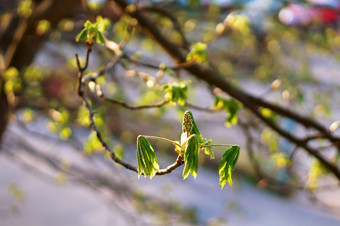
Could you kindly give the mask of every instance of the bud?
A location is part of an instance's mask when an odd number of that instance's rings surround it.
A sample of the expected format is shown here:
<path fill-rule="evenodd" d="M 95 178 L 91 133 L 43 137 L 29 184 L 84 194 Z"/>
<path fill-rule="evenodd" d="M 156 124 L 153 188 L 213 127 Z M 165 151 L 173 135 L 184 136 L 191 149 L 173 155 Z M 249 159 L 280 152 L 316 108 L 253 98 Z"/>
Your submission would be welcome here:
<path fill-rule="evenodd" d="M 329 130 L 332 132 L 336 131 L 340 126 L 340 121 L 336 121 L 334 122 L 330 125 Z"/>
<path fill-rule="evenodd" d="M 182 132 L 184 133 L 187 132 L 188 134 L 192 131 L 193 125 L 192 119 L 190 113 L 189 115 L 189 111 L 186 111 L 183 116 L 182 128 Z"/>

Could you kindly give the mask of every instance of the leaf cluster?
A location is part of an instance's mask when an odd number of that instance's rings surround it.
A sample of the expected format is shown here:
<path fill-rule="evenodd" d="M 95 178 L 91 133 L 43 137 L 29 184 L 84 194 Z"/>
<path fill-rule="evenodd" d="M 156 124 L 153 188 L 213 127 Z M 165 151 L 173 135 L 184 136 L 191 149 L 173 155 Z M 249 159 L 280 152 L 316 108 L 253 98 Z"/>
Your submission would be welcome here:
<path fill-rule="evenodd" d="M 177 103 L 181 105 L 184 105 L 188 95 L 188 88 L 187 84 L 191 82 L 189 81 L 183 81 L 181 82 L 176 82 L 167 84 L 162 86 L 161 88 L 165 93 L 165 98 L 170 100 L 171 103 Z"/>
<path fill-rule="evenodd" d="M 76 36 L 76 42 L 86 40 L 87 43 L 91 45 L 96 40 L 97 43 L 102 44 L 104 45 L 106 42 L 103 33 L 111 26 L 111 22 L 107 18 L 103 18 L 100 16 L 98 16 L 95 23 L 90 22 L 92 21 L 87 20 L 84 25 L 84 29 Z"/>
<path fill-rule="evenodd" d="M 194 61 L 198 63 L 203 63 L 208 62 L 207 45 L 206 43 L 198 42 L 193 44 L 192 43 L 190 51 L 187 55 L 186 60 L 189 61 Z"/>
<path fill-rule="evenodd" d="M 229 127 L 233 125 L 237 124 L 238 119 L 238 115 L 237 114 L 239 110 L 241 107 L 241 105 L 234 100 L 232 99 L 228 99 L 218 96 L 217 96 L 214 101 L 214 108 L 217 110 L 222 110 L 226 112 L 227 112 L 227 117 L 225 123 L 226 126 Z"/>
<path fill-rule="evenodd" d="M 199 130 L 191 112 L 186 110 L 183 117 L 181 138 L 180 142 L 176 141 L 172 141 L 165 138 L 155 137 L 146 137 L 156 139 L 168 141 L 176 145 L 175 151 L 178 152 L 180 157 L 184 157 L 183 179 L 185 179 L 191 174 L 195 179 L 197 175 L 199 163 L 199 152 L 204 149 L 205 154 L 210 155 L 211 158 L 214 158 L 214 154 L 212 151 L 213 144 L 211 139 L 207 139 L 203 137 Z M 145 136 L 140 135 L 137 139 L 137 153 L 138 173 L 138 177 L 142 174 L 151 178 L 156 174 L 159 169 L 158 162 L 151 144 L 147 140 Z M 227 181 L 232 185 L 231 175 L 236 165 L 240 150 L 239 145 L 233 145 L 225 152 L 219 165 L 220 185 L 223 187 Z M 221 145 L 225 147 L 230 145 Z"/>

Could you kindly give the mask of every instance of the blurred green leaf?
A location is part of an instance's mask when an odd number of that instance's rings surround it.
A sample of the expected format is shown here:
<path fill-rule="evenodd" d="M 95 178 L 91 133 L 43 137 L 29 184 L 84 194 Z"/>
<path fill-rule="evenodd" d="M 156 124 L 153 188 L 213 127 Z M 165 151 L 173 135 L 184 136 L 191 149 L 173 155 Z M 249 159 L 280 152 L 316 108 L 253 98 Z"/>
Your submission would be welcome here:
<path fill-rule="evenodd" d="M 23 191 L 17 184 L 11 184 L 9 188 L 9 193 L 17 200 L 21 202 L 24 202 L 26 199 L 25 193 Z"/>
<path fill-rule="evenodd" d="M 59 134 L 60 138 L 64 139 L 65 140 L 66 140 L 71 136 L 72 132 L 71 128 L 67 126 L 65 127 L 61 130 Z"/>
<path fill-rule="evenodd" d="M 19 74 L 19 72 L 15 67 L 11 67 L 9 68 L 4 72 L 3 76 L 6 81 L 11 80 L 13 80 L 17 78 Z"/>
<path fill-rule="evenodd" d="M 32 1 L 30 0 L 21 0 L 18 5 L 17 11 L 18 15 L 19 15 L 26 18 L 30 16 L 31 15 L 33 10 L 32 7 Z"/>
<path fill-rule="evenodd" d="M 184 105 L 187 98 L 188 93 L 188 89 L 187 84 L 191 82 L 189 81 L 181 81 L 183 82 L 174 83 L 170 83 L 162 86 L 161 88 L 165 93 L 165 98 L 170 100 L 171 103 L 176 103 L 176 102 L 180 105 Z"/>
<path fill-rule="evenodd" d="M 221 97 L 217 96 L 214 101 L 214 108 L 217 110 L 225 110 L 223 111 L 227 112 L 227 118 L 225 123 L 227 127 L 237 124 L 238 119 L 238 115 L 237 114 L 239 110 L 241 107 L 242 106 L 232 99 L 228 99 Z"/>
<path fill-rule="evenodd" d="M 84 143 L 84 153 L 88 155 L 90 155 L 94 152 L 96 152 L 104 149 L 102 145 L 98 139 L 96 133 L 97 132 L 91 131 L 90 135 L 87 138 Z"/>
<path fill-rule="evenodd" d="M 103 44 L 105 44 L 105 40 L 101 32 L 98 31 L 97 34 L 96 39 L 97 43 L 105 45 Z"/>
<path fill-rule="evenodd" d="M 87 34 L 87 29 L 85 28 L 76 36 L 76 40 L 77 42 L 81 41 L 86 40 Z"/>
<path fill-rule="evenodd" d="M 282 168 L 287 166 L 290 162 L 289 158 L 283 153 L 282 152 L 278 152 L 273 154 L 272 153 L 271 158 L 274 163 L 276 168 Z"/>
<path fill-rule="evenodd" d="M 329 173 L 329 170 L 324 167 L 324 166 L 319 160 L 315 159 L 312 163 L 309 170 L 308 177 L 307 188 L 313 191 L 314 190 L 315 190 L 318 188 L 319 184 L 318 180 L 321 176 L 326 175 Z"/>
<path fill-rule="evenodd" d="M 28 82 L 40 82 L 42 81 L 44 76 L 42 68 L 38 67 L 33 64 L 32 64 L 26 68 L 23 75 L 25 81 Z"/>
<path fill-rule="evenodd" d="M 194 61 L 198 63 L 201 63 L 208 62 L 207 46 L 207 44 L 206 43 L 198 42 L 191 45 L 191 49 L 186 58 L 187 61 Z"/>
<path fill-rule="evenodd" d="M 108 18 L 104 18 L 101 16 L 97 16 L 96 18 L 96 22 L 98 25 L 98 31 L 102 33 L 104 33 L 111 27 L 111 23 L 109 19 Z"/>

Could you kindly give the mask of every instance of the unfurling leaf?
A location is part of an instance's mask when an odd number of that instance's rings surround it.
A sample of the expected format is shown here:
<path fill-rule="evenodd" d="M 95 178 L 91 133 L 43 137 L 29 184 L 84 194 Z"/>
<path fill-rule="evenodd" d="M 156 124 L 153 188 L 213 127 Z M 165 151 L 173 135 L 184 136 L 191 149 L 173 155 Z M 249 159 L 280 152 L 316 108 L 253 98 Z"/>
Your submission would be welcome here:
<path fill-rule="evenodd" d="M 145 137 L 140 135 L 137 139 L 137 154 L 138 174 L 138 178 L 143 173 L 145 177 L 150 175 L 150 180 L 156 174 L 156 170 L 159 170 L 159 166 L 158 161 L 154 153 L 154 151 L 151 145 Z"/>
<path fill-rule="evenodd" d="M 180 105 L 184 105 L 185 103 L 186 98 L 187 100 L 188 89 L 187 84 L 191 81 L 182 81 L 184 82 L 174 83 L 170 83 L 162 86 L 162 89 L 165 93 L 165 98 L 170 100 L 171 103 L 176 103 L 176 102 Z"/>
<path fill-rule="evenodd" d="M 190 172 L 194 178 L 196 178 L 198 169 L 198 159 L 199 143 L 197 135 L 193 134 L 195 135 L 190 136 L 187 142 L 187 143 L 184 155 L 184 160 L 185 166 L 183 172 L 183 179 L 186 179 L 188 176 Z"/>
<path fill-rule="evenodd" d="M 214 158 L 214 153 L 212 151 L 212 147 L 210 146 L 205 146 L 207 147 L 203 147 L 204 151 L 204 152 L 206 155 L 210 155 L 210 159 L 214 159 L 215 157 Z M 210 139 L 208 140 L 201 145 L 212 145 L 212 140 Z"/>
<path fill-rule="evenodd" d="M 76 40 L 77 42 L 85 40 L 87 36 L 87 29 L 85 28 L 76 36 Z"/>
<path fill-rule="evenodd" d="M 194 61 L 198 63 L 207 62 L 208 60 L 207 48 L 207 44 L 205 43 L 199 42 L 191 45 L 191 49 L 186 58 L 187 61 Z"/>
<path fill-rule="evenodd" d="M 223 154 L 222 159 L 219 165 L 219 176 L 220 176 L 219 180 L 221 187 L 222 190 L 224 186 L 227 181 L 232 187 L 232 179 L 231 175 L 234 170 L 235 167 L 239 156 L 240 150 L 239 146 L 238 145 L 234 145 L 231 147 Z"/>
<path fill-rule="evenodd" d="M 93 23 L 88 20 L 86 21 L 84 25 L 84 29 L 76 36 L 76 40 L 77 42 L 79 41 L 86 40 L 87 43 L 93 44 L 95 38 L 96 38 L 96 42 L 100 44 L 105 44 L 105 40 L 103 34 L 110 26 L 110 22 L 108 19 L 100 17 L 97 17 L 97 19 L 95 23 Z"/>
<path fill-rule="evenodd" d="M 239 103 L 238 103 L 232 99 L 227 99 L 218 96 L 218 97 L 215 98 L 214 103 L 214 108 L 217 110 L 225 110 L 223 111 L 227 112 L 227 118 L 225 123 L 227 127 L 237 124 L 238 119 L 237 115 L 238 111 L 241 107 Z"/>
<path fill-rule="evenodd" d="M 105 44 L 105 40 L 101 32 L 98 31 L 97 34 L 96 39 L 97 43 L 105 45 L 103 44 Z"/>

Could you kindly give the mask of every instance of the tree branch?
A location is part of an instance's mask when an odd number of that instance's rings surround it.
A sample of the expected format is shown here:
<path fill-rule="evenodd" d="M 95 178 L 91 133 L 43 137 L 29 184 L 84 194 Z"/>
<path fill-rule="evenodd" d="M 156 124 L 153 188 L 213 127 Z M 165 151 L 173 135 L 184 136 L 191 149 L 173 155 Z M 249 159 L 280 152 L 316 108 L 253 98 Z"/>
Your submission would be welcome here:
<path fill-rule="evenodd" d="M 91 53 L 92 45 L 88 45 L 86 56 L 85 65 L 81 66 L 78 55 L 76 53 L 76 58 L 78 69 L 78 81 L 77 88 L 78 96 L 82 98 L 83 103 L 87 109 L 89 114 L 89 118 L 91 125 L 93 131 L 95 132 L 98 139 L 112 160 L 117 163 L 130 170 L 138 173 L 138 168 L 118 158 L 114 152 L 105 141 L 102 136 L 101 132 L 100 132 L 98 127 L 95 122 L 94 115 L 94 113 L 91 106 L 86 97 L 84 91 L 85 84 L 87 80 L 83 79 L 84 75 L 84 73 L 86 70 L 88 66 L 90 53 Z M 184 162 L 181 156 L 178 156 L 178 157 L 175 163 L 171 165 L 164 169 L 158 170 L 155 175 L 162 175 L 170 173 L 175 169 L 182 165 Z"/>
<path fill-rule="evenodd" d="M 245 108 L 247 108 L 257 117 L 283 137 L 303 148 L 310 154 L 316 158 L 340 180 L 340 172 L 338 168 L 329 162 L 313 148 L 309 146 L 303 141 L 286 132 L 259 113 L 258 108 L 263 107 L 267 108 L 280 115 L 292 119 L 307 128 L 313 128 L 324 134 L 327 139 L 334 143 L 339 149 L 340 145 L 340 139 L 332 134 L 323 126 L 317 122 L 282 107 L 263 100 L 235 87 L 225 80 L 221 74 L 213 68 L 206 65 L 196 64 L 184 68 L 195 77 L 219 88 L 243 104 Z M 138 20 L 140 25 L 159 45 L 163 47 L 168 54 L 178 63 L 182 63 L 186 62 L 186 57 L 187 51 L 172 42 L 162 34 L 155 24 L 151 20 L 147 18 L 139 11 L 125 11 Z M 127 8 L 128 4 L 123 0 L 113 0 L 124 10 Z"/>

